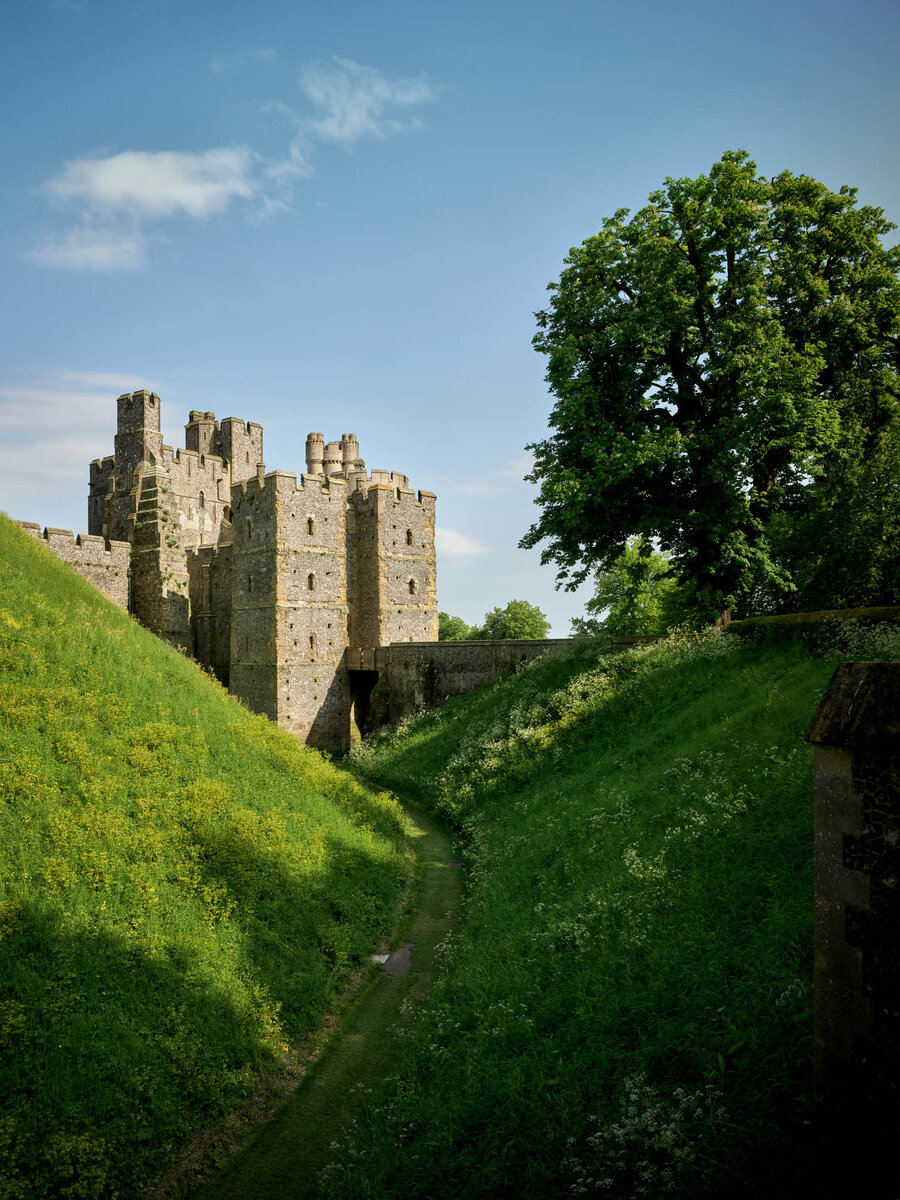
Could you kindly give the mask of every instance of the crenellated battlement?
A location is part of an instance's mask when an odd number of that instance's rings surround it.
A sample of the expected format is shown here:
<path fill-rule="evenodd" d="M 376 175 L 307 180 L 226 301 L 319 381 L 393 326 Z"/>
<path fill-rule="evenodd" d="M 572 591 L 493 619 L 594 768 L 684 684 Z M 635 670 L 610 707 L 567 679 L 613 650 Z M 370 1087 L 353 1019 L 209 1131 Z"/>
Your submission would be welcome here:
<path fill-rule="evenodd" d="M 160 399 L 158 394 L 141 389 L 134 392 L 120 395 L 117 400 L 117 424 L 119 433 L 146 430 L 159 433 L 161 428 L 160 407 Z"/>
<path fill-rule="evenodd" d="M 358 481 L 354 493 L 355 497 L 362 496 L 365 500 L 370 498 L 374 501 L 374 495 L 384 493 L 383 498 L 386 503 L 389 498 L 394 505 L 401 505 L 407 503 L 412 503 L 422 507 L 429 507 L 434 508 L 436 497 L 434 493 L 422 490 L 416 491 L 403 483 L 398 483 L 397 479 L 406 480 L 406 476 L 399 476 L 392 474 L 388 482 L 372 482 Z"/>
<path fill-rule="evenodd" d="M 188 497 L 198 496 L 203 489 L 205 499 L 215 498 L 226 505 L 230 499 L 231 483 L 226 466 L 219 456 L 181 448 L 173 452 L 169 447 L 163 446 L 162 465 L 169 476 L 171 487 L 177 494 Z"/>
<path fill-rule="evenodd" d="M 239 499 L 251 499 L 257 496 L 267 488 L 283 493 L 308 491 L 336 497 L 342 500 L 346 499 L 348 486 L 347 481 L 340 477 L 326 477 L 304 473 L 299 476 L 292 472 L 274 471 L 235 483 L 232 488 L 232 495 L 235 502 Z"/>
<path fill-rule="evenodd" d="M 92 460 L 90 464 L 90 476 L 92 481 L 98 476 L 110 474 L 114 468 L 115 464 L 115 460 L 114 456 L 108 456 L 104 458 Z"/>
<path fill-rule="evenodd" d="M 230 472 L 231 482 L 252 476 L 262 459 L 263 428 L 259 423 L 230 417 L 218 422 L 214 413 L 191 410 L 185 429 L 185 443 L 186 449 L 204 456 L 215 456 L 221 459 L 226 469 Z"/>
<path fill-rule="evenodd" d="M 45 545 L 47 549 L 96 587 L 121 608 L 128 612 L 129 591 L 128 582 L 131 548 L 128 542 L 111 541 L 101 536 L 76 534 L 71 530 L 50 527 L 42 528 L 38 523 L 19 521 L 19 525 L 31 536 Z"/>

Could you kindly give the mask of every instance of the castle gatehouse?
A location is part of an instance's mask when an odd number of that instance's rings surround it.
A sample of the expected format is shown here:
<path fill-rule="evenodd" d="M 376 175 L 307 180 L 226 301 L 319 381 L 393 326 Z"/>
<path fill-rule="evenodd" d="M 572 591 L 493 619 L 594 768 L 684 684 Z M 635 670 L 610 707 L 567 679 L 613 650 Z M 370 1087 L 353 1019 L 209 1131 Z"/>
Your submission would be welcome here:
<path fill-rule="evenodd" d="M 261 425 L 193 410 L 185 428 L 185 447 L 177 450 L 162 443 L 159 395 L 144 390 L 119 396 L 114 454 L 90 464 L 89 534 L 131 547 L 130 610 L 142 624 L 216 673 L 234 695 L 313 746 L 337 751 L 350 745 L 355 703 L 365 703 L 371 673 L 347 670 L 348 651 L 371 651 L 400 642 L 434 642 L 437 636 L 434 529 L 435 495 L 410 489 L 406 475 L 384 470 L 367 471 L 354 434 L 328 443 L 316 432 L 306 439 L 306 473 L 265 472 Z"/>

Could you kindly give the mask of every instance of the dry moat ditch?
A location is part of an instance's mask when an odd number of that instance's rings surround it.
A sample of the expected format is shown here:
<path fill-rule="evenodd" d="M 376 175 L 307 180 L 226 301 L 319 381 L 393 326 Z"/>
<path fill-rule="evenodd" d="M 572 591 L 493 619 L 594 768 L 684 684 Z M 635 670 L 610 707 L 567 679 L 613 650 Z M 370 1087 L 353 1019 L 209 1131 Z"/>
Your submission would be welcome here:
<path fill-rule="evenodd" d="M 319 1195 L 319 1173 L 333 1155 L 332 1145 L 360 1103 L 365 1089 L 389 1071 L 401 1031 L 430 988 L 437 970 L 436 948 L 452 927 L 462 896 L 461 864 L 455 861 L 451 836 L 443 826 L 409 801 L 402 801 L 407 823 L 407 835 L 416 859 L 416 882 L 387 954 L 376 956 L 376 964 L 351 1007 L 298 1087 L 272 1117 L 256 1129 L 247 1144 L 213 1177 L 189 1191 L 183 1186 L 170 1193 L 196 1200 L 279 1200 L 283 1197 L 309 1198 Z"/>

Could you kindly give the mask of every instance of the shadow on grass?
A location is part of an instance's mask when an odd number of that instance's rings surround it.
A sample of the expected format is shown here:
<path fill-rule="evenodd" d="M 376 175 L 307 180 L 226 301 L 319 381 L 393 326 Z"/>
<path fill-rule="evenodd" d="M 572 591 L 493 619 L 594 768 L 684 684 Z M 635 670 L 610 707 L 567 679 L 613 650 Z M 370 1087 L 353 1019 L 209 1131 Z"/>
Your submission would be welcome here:
<path fill-rule="evenodd" d="M 324 838 L 322 864 L 304 874 L 290 869 L 275 855 L 243 839 L 211 832 L 201 840 L 202 854 L 199 864 L 205 880 L 226 890 L 234 905 L 231 919 L 241 927 L 244 959 L 269 1000 L 277 1005 L 286 1032 L 292 1039 L 301 1039 L 318 1020 L 323 1011 L 345 983 L 350 970 L 372 952 L 379 935 L 391 922 L 400 886 L 400 859 L 393 871 L 385 860 L 330 834 Z"/>
<path fill-rule="evenodd" d="M 5 1097 L 0 1122 L 0 1194 L 13 1200 L 60 1197 L 87 1200 L 114 1195 L 135 1195 L 162 1171 L 193 1131 L 213 1123 L 248 1094 L 247 1070 L 273 1060 L 278 1018 L 287 1037 L 300 1039 L 315 1025 L 357 961 L 372 951 L 379 930 L 391 920 L 401 868 L 330 835 L 323 842 L 322 864 L 305 875 L 288 870 L 276 855 L 245 839 L 209 836 L 201 844 L 203 878 L 225 886 L 234 904 L 229 924 L 240 929 L 238 978 L 217 973 L 215 961 L 170 935 L 156 954 L 138 941 L 97 927 L 99 913 L 85 914 L 78 929 L 51 908 L 29 903 L 2 913 L 0 938 L 0 1093 Z"/>
<path fill-rule="evenodd" d="M 109 932 L 65 929 L 57 913 L 30 904 L 4 916 L 8 934 L 0 943 L 0 1091 L 5 1099 L 0 1124 L 0 1195 L 18 1198 L 65 1196 L 85 1200 L 114 1195 L 133 1195 L 160 1170 L 190 1127 L 212 1120 L 241 1097 L 240 1068 L 265 1056 L 266 1050 L 251 1021 L 211 980 L 193 976 L 184 964 L 153 957 L 128 940 Z"/>

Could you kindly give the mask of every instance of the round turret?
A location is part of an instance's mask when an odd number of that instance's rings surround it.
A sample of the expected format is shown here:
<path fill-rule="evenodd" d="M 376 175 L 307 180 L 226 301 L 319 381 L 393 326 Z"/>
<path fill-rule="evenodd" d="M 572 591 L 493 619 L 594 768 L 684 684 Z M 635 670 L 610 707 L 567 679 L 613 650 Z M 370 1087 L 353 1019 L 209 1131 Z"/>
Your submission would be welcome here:
<path fill-rule="evenodd" d="M 324 439 L 322 433 L 309 433 L 306 443 L 306 452 L 307 470 L 309 474 L 323 474 L 324 447 Z"/>
<path fill-rule="evenodd" d="M 324 459 L 324 472 L 326 476 L 341 474 L 343 467 L 343 461 L 341 451 L 341 444 L 336 441 L 328 442 L 325 448 Z"/>
<path fill-rule="evenodd" d="M 343 434 L 341 441 L 342 464 L 344 476 L 349 478 L 349 474 L 353 471 L 356 463 L 359 457 L 359 447 L 358 440 L 354 434 Z"/>

